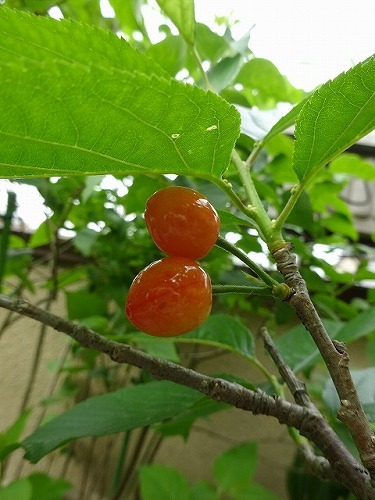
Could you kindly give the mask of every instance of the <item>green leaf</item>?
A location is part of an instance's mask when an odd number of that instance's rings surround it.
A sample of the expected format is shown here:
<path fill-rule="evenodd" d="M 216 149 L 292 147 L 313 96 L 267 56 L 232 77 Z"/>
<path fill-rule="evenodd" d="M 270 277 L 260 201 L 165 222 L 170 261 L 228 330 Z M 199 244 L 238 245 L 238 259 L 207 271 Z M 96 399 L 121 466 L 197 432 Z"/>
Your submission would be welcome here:
<path fill-rule="evenodd" d="M 302 93 L 293 88 L 286 78 L 283 76 L 272 62 L 266 59 L 260 58 L 253 58 L 244 65 L 236 78 L 236 82 L 242 84 L 246 95 L 250 103 L 268 107 L 269 102 L 272 106 L 277 102 L 296 102 L 300 101 L 302 97 Z"/>
<path fill-rule="evenodd" d="M 100 295 L 83 290 L 66 292 L 65 291 L 68 311 L 68 318 L 71 320 L 81 320 L 88 317 L 101 315 L 106 317 L 107 313 L 107 304 Z"/>
<path fill-rule="evenodd" d="M 304 371 L 309 369 L 318 363 L 320 354 L 315 344 L 310 335 L 302 325 L 298 325 L 285 333 L 275 340 L 275 343 L 280 353 L 288 366 L 289 366 L 296 372 Z M 337 338 L 337 333 L 341 326 L 341 323 L 333 322 L 335 321 L 324 320 L 324 324 L 331 337 Z"/>
<path fill-rule="evenodd" d="M 142 500 L 177 500 L 189 500 L 189 486 L 186 479 L 181 472 L 176 469 L 157 464 L 141 467 L 139 475 L 140 475 L 140 488 Z"/>
<path fill-rule="evenodd" d="M 240 493 L 236 495 L 235 500 L 246 500 L 250 499 L 255 500 L 279 500 L 280 497 L 261 485 L 253 483 L 244 488 Z"/>
<path fill-rule="evenodd" d="M 245 217 L 238 216 L 231 213 L 227 211 L 219 210 L 218 209 L 218 213 L 220 218 L 221 227 L 226 226 L 240 226 L 245 225 L 243 226 L 249 227 L 249 218 L 245 219 Z M 228 231 L 228 227 L 224 228 Z M 253 223 L 255 227 L 255 222 L 253 222 Z"/>
<path fill-rule="evenodd" d="M 230 449 L 218 457 L 214 463 L 214 474 L 221 490 L 236 498 L 241 492 L 247 488 L 256 470 L 257 450 L 257 443 L 246 443 Z"/>
<path fill-rule="evenodd" d="M 167 359 L 174 362 L 179 362 L 180 360 L 174 341 L 174 339 L 168 338 L 160 339 L 162 338 L 153 338 L 148 335 L 144 334 L 138 331 L 132 338 L 135 342 L 139 348 L 151 355 L 158 358 Z"/>
<path fill-rule="evenodd" d="M 200 480 L 191 485 L 190 490 L 190 495 L 189 500 L 220 500 L 220 498 L 211 484 L 204 480 Z"/>
<path fill-rule="evenodd" d="M 373 413 L 375 402 L 374 380 L 375 374 L 375 368 L 375 367 L 358 370 L 352 370 L 351 373 L 359 398 L 362 404 L 367 406 L 367 410 L 372 416 L 371 420 L 373 421 L 374 413 Z M 336 415 L 340 407 L 340 401 L 335 388 L 331 379 L 327 379 L 327 380 L 322 393 L 324 403 L 333 415 Z"/>
<path fill-rule="evenodd" d="M 272 138 L 278 134 L 284 131 L 288 128 L 294 125 L 307 99 L 303 99 L 288 112 L 275 123 L 264 138 L 263 137 L 262 143 L 264 144 Z"/>
<path fill-rule="evenodd" d="M 228 41 L 222 36 L 214 32 L 207 26 L 201 23 L 196 23 L 196 46 L 199 54 L 202 60 L 207 60 L 213 63 L 217 62 L 221 58 L 234 56 L 236 53 L 231 47 Z"/>
<path fill-rule="evenodd" d="M 321 226 L 325 227 L 334 234 L 339 234 L 350 237 L 354 241 L 358 241 L 358 233 L 355 227 L 352 222 L 352 220 L 342 214 L 335 213 L 328 217 L 319 219 Z"/>
<path fill-rule="evenodd" d="M 84 256 L 88 256 L 90 255 L 95 244 L 100 235 L 98 231 L 86 227 L 79 231 L 77 233 L 74 239 L 74 245 L 77 250 Z"/>
<path fill-rule="evenodd" d="M 365 61 L 358 64 L 351 69 L 332 80 L 327 82 L 314 92 L 303 107 L 297 121 L 295 133 L 296 138 L 293 167 L 300 181 L 305 183 L 323 166 L 339 154 L 375 128 L 375 55 Z"/>
<path fill-rule="evenodd" d="M 273 128 L 274 124 L 278 123 L 279 112 L 275 109 L 267 110 L 261 110 L 255 107 L 252 108 L 236 105 L 237 110 L 240 112 L 241 118 L 241 132 L 257 141 L 260 141 L 266 137 L 269 131 Z"/>
<path fill-rule="evenodd" d="M 27 410 L 22 413 L 13 424 L 0 434 L 0 461 L 4 460 L 9 454 L 20 446 L 19 439 L 26 425 L 30 412 L 31 411 Z"/>
<path fill-rule="evenodd" d="M 49 244 L 52 236 L 51 220 L 44 220 L 37 229 L 32 235 L 28 243 L 28 247 L 33 248 Z"/>
<path fill-rule="evenodd" d="M 239 319 L 233 316 L 225 314 L 213 314 L 199 327 L 193 331 L 179 337 L 175 337 L 175 342 L 194 343 L 199 343 L 207 345 L 211 345 L 228 350 L 248 358 L 253 358 L 255 354 L 254 340 L 251 331 Z"/>
<path fill-rule="evenodd" d="M 32 488 L 31 484 L 28 479 L 23 478 L 14 481 L 5 487 L 0 487 L 0 500 L 32 500 Z"/>
<path fill-rule="evenodd" d="M 157 430 L 164 436 L 181 435 L 184 439 L 188 438 L 192 426 L 197 419 L 205 417 L 222 410 L 230 408 L 230 405 L 224 403 L 220 403 L 206 398 L 203 398 L 180 414 L 173 418 L 161 423 L 156 426 Z"/>
<path fill-rule="evenodd" d="M 227 57 L 221 60 L 215 65 L 210 68 L 207 73 L 208 78 L 211 85 L 214 90 L 219 93 L 231 83 L 238 73 L 241 67 L 243 61 L 243 57 L 241 54 L 237 54 L 233 57 Z"/>
<path fill-rule="evenodd" d="M 99 396 L 92 397 L 78 404 L 73 408 L 39 428 L 23 441 L 22 445 L 26 451 L 25 458 L 34 463 L 58 447 L 74 439 L 87 436 L 99 436 L 108 435 L 150 425 L 178 414 L 203 397 L 200 393 L 192 389 L 166 381 L 158 381 L 129 387 Z"/>
<path fill-rule="evenodd" d="M 195 23 L 194 0 L 156 0 L 160 7 L 175 25 L 178 29 L 181 35 L 189 45 L 193 45 L 195 38 Z"/>
<path fill-rule="evenodd" d="M 360 313 L 353 319 L 347 323 L 336 333 L 336 337 L 339 341 L 348 343 L 359 339 L 370 334 L 370 333 L 375 331 L 375 307 L 371 307 L 366 310 Z"/>
<path fill-rule="evenodd" d="M 178 72 L 186 66 L 186 45 L 180 36 L 167 36 L 165 39 L 158 43 L 150 46 L 146 52 L 147 56 L 160 65 L 169 75 L 174 77 Z"/>
<path fill-rule="evenodd" d="M 296 372 L 308 369 L 318 362 L 320 354 L 313 341 L 302 325 L 298 325 L 282 335 L 275 341 L 276 345 L 287 364 Z M 372 307 L 360 313 L 353 319 L 343 325 L 342 323 L 328 320 L 324 320 L 324 324 L 330 336 L 338 341 L 349 343 L 368 335 L 375 330 L 375 307 Z"/>
<path fill-rule="evenodd" d="M 141 10 L 142 5 L 145 3 L 145 0 L 111 0 L 110 3 L 114 10 L 116 15 L 116 19 L 120 22 L 121 30 L 123 31 L 131 36 L 133 32 L 139 30 L 146 38 L 147 35 Z"/>
<path fill-rule="evenodd" d="M 128 192 L 124 200 L 124 204 L 127 213 L 143 213 L 148 199 L 153 194 L 160 189 L 166 186 L 164 177 L 155 177 L 157 178 L 141 175 L 139 175 L 134 178 L 133 184 L 129 187 Z"/>
<path fill-rule="evenodd" d="M 36 472 L 36 473 L 31 474 L 28 478 L 33 488 L 31 500 L 62 500 L 67 497 L 65 497 L 65 493 L 71 489 L 72 487 L 71 483 L 63 479 L 54 479 L 43 473 Z"/>
<path fill-rule="evenodd" d="M 213 93 L 173 80 L 148 57 L 135 51 L 123 40 L 118 39 L 114 34 L 66 20 L 60 21 L 10 10 L 2 6 L 0 10 L 0 167 L 2 177 L 53 176 L 114 173 L 120 174 L 153 173 L 173 173 L 201 177 L 213 180 L 220 178 L 228 166 L 231 152 L 239 133 L 239 117 L 235 108 Z"/>
<path fill-rule="evenodd" d="M 333 160 L 330 164 L 329 168 L 332 173 L 345 174 L 359 178 L 368 181 L 375 181 L 375 166 L 372 164 L 366 161 L 361 157 L 357 155 L 349 153 L 341 155 L 337 158 Z"/>

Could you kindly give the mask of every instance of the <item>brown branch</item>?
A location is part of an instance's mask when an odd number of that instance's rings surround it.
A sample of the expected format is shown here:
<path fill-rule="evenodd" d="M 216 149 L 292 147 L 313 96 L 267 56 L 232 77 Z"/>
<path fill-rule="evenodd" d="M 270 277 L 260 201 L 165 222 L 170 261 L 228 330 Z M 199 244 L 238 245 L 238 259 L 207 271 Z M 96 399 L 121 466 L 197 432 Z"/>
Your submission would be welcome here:
<path fill-rule="evenodd" d="M 0 294 L 0 307 L 13 311 L 41 322 L 58 331 L 65 333 L 84 347 L 94 349 L 106 354 L 114 361 L 118 363 L 127 363 L 148 371 L 157 378 L 169 380 L 192 388 L 201 392 L 211 399 L 224 402 L 241 409 L 257 414 L 262 414 L 276 417 L 280 423 L 298 429 L 301 434 L 314 443 L 319 448 L 330 463 L 336 480 L 343 484 L 353 493 L 362 499 L 375 500 L 375 491 L 371 486 L 368 473 L 354 458 L 328 424 L 318 413 L 309 409 L 281 399 L 272 397 L 260 390 L 252 391 L 238 384 L 221 379 L 207 376 L 166 360 L 153 357 L 128 345 L 109 340 L 88 328 L 62 318 L 22 300 L 12 300 Z"/>
<path fill-rule="evenodd" d="M 295 255 L 291 252 L 290 247 L 285 247 L 275 251 L 273 255 L 277 263 L 278 269 L 284 277 L 286 284 L 295 291 L 289 299 L 289 303 L 296 313 L 302 323 L 309 332 L 318 348 L 331 376 L 341 402 L 341 408 L 337 417 L 346 424 L 352 436 L 360 455 L 363 464 L 370 474 L 374 488 L 375 486 L 375 436 L 368 422 L 349 370 L 349 357 L 344 344 L 331 340 L 309 296 L 305 282 L 301 276 L 297 267 Z"/>

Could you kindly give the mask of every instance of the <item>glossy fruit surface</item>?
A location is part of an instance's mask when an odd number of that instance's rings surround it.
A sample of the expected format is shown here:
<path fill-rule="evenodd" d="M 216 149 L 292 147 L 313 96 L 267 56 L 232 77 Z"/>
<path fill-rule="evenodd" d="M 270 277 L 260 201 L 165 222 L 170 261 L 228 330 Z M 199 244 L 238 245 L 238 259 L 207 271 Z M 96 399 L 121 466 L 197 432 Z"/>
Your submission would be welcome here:
<path fill-rule="evenodd" d="M 220 228 L 220 222 L 217 212 L 205 197 L 201 193 L 189 188 L 173 186 L 162 189 L 150 197 L 146 204 L 145 219 L 148 230 L 155 244 L 167 255 L 187 257 L 196 260 L 201 258 L 208 254 L 216 242 Z"/>
<path fill-rule="evenodd" d="M 129 290 L 126 303 L 126 313 L 129 320 L 140 330 L 150 335 L 166 337 L 181 335 L 194 329 L 204 322 L 210 313 L 212 304 L 212 290 L 210 278 L 197 262 L 183 257 L 167 257 L 149 265 L 136 276 Z"/>

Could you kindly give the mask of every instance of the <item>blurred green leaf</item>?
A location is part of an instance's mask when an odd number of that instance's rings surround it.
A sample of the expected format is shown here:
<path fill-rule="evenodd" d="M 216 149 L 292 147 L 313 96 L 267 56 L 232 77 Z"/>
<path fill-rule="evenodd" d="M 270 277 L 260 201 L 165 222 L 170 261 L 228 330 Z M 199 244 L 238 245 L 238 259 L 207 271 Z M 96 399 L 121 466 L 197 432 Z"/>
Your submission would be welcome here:
<path fill-rule="evenodd" d="M 281 354 L 286 362 L 295 372 L 302 371 L 310 368 L 316 363 L 320 356 L 315 344 L 308 333 L 302 325 L 298 325 L 276 339 L 275 342 Z M 367 335 L 375 330 L 375 307 L 371 307 L 355 316 L 353 319 L 344 324 L 337 321 L 325 320 L 323 322 L 330 336 L 338 341 L 349 343 L 359 339 Z"/>
<path fill-rule="evenodd" d="M 222 59 L 215 65 L 210 67 L 207 73 L 208 79 L 211 85 L 215 92 L 219 93 L 229 85 L 234 79 L 237 75 L 242 65 L 243 60 L 243 56 L 241 54 L 237 54 L 232 57 L 227 57 Z"/>
<path fill-rule="evenodd" d="M 145 211 L 146 203 L 149 197 L 157 191 L 167 185 L 164 179 L 159 176 L 155 177 L 143 175 L 139 175 L 134 178 L 133 184 L 129 187 L 127 195 L 124 197 L 123 202 L 127 213 L 142 213 Z"/>
<path fill-rule="evenodd" d="M 66 492 L 72 489 L 72 485 L 67 481 L 63 479 L 57 479 L 49 477 L 47 474 L 38 472 L 31 474 L 28 478 L 32 486 L 32 495 L 31 500 L 64 500 Z"/>
<path fill-rule="evenodd" d="M 256 469 L 257 457 L 257 443 L 246 443 L 230 449 L 225 452 L 216 459 L 214 463 L 214 472 L 215 478 L 219 486 L 220 490 L 235 498 L 240 494 L 247 489 Z"/>
<path fill-rule="evenodd" d="M 299 180 L 305 183 L 310 178 L 323 166 L 339 154 L 375 128 L 375 55 L 360 63 L 334 79 L 327 82 L 315 91 L 303 107 L 298 118 L 295 131 L 296 139 L 293 167 L 298 176 Z"/>
<path fill-rule="evenodd" d="M 195 23 L 194 0 L 156 0 L 160 7 L 175 25 L 178 29 L 181 35 L 189 45 L 194 45 L 195 37 Z"/>
<path fill-rule="evenodd" d="M 240 500 L 245 500 L 250 498 L 256 500 L 274 500 L 278 497 L 262 486 L 252 481 L 257 465 L 257 443 L 244 443 L 229 449 L 217 458 L 214 463 L 214 472 L 215 478 L 218 484 L 218 491 L 228 494 L 232 498 Z"/>
<path fill-rule="evenodd" d="M 375 181 L 375 166 L 356 154 L 348 153 L 344 153 L 339 156 L 332 161 L 329 166 L 329 170 L 333 173 L 340 174 L 346 174 L 355 177 L 360 178 L 367 181 Z"/>
<path fill-rule="evenodd" d="M 107 312 L 107 304 L 100 295 L 83 290 L 77 291 L 67 291 L 65 292 L 67 304 L 68 316 L 69 320 L 81 320 L 85 318 L 99 315 L 106 316 Z"/>
<path fill-rule="evenodd" d="M 316 364 L 319 359 L 320 354 L 312 338 L 303 325 L 298 325 L 283 334 L 274 341 L 285 362 L 296 372 L 304 371 L 309 369 Z M 331 337 L 337 338 L 337 333 L 341 327 L 341 323 L 328 320 L 324 320 L 324 324 Z"/>
<path fill-rule="evenodd" d="M 140 31 L 147 39 L 147 32 L 145 28 L 141 8 L 146 2 L 145 0 L 110 0 L 110 3 L 114 10 L 116 15 L 116 19 L 119 21 L 122 31 L 127 34 L 131 36 L 136 31 Z"/>
<path fill-rule="evenodd" d="M 174 339 L 168 338 L 163 339 L 159 338 L 153 338 L 148 335 L 137 332 L 137 334 L 131 339 L 135 340 L 136 345 L 141 349 L 151 355 L 163 359 L 167 359 L 174 362 L 179 362 L 180 358 L 175 345 Z"/>
<path fill-rule="evenodd" d="M 79 252 L 86 257 L 90 255 L 95 244 L 100 236 L 99 232 L 86 227 L 78 231 L 74 239 L 74 245 Z"/>
<path fill-rule="evenodd" d="M 261 58 L 253 58 L 243 66 L 236 79 L 236 83 L 242 84 L 247 97 L 250 103 L 258 105 L 262 107 L 269 107 L 269 102 L 272 106 L 277 102 L 297 102 L 301 100 L 303 96 L 302 92 L 296 91 L 271 61 Z"/>
<path fill-rule="evenodd" d="M 21 478 L 12 482 L 4 487 L 0 487 L 0 500 L 32 500 L 32 486 L 29 480 L 25 478 Z"/>
<path fill-rule="evenodd" d="M 175 469 L 158 464 L 155 464 L 141 467 L 139 474 L 140 478 L 140 490 L 142 500 L 177 500 L 189 500 L 189 486 L 186 479 L 181 472 Z"/>
<path fill-rule="evenodd" d="M 213 63 L 224 57 L 230 57 L 235 55 L 235 50 L 234 52 L 229 43 L 225 38 L 214 32 L 207 26 L 201 23 L 197 23 L 196 28 L 196 46 L 199 54 L 202 60 L 207 60 Z"/>
<path fill-rule="evenodd" d="M 167 381 L 157 381 L 125 388 L 109 393 L 89 398 L 36 430 L 21 443 L 26 451 L 25 458 L 34 463 L 38 462 L 41 458 L 58 447 L 74 439 L 86 436 L 99 436 L 108 435 L 150 425 L 176 415 L 184 410 L 203 397 L 200 393 L 189 388 Z"/>
<path fill-rule="evenodd" d="M 189 500 L 220 500 L 220 499 L 213 486 L 206 481 L 202 480 L 196 482 L 191 485 L 190 490 L 190 495 Z"/>
<path fill-rule="evenodd" d="M 147 56 L 160 65 L 169 75 L 174 77 L 176 74 L 186 66 L 187 51 L 186 46 L 183 40 L 180 36 L 168 36 L 163 40 L 156 44 L 151 45 L 146 52 Z"/>
<path fill-rule="evenodd" d="M 375 307 L 371 307 L 366 310 L 360 313 L 353 319 L 341 327 L 336 333 L 335 338 L 340 341 L 349 343 L 359 339 L 370 334 L 375 331 Z"/>
<path fill-rule="evenodd" d="M 361 403 L 366 406 L 371 415 L 370 421 L 374 421 L 375 397 L 374 381 L 375 375 L 375 368 L 371 368 L 369 368 L 358 370 L 351 370 L 351 374 Z M 325 405 L 332 415 L 336 415 L 340 407 L 340 401 L 335 388 L 331 379 L 328 378 L 323 389 L 322 395 Z"/>
<path fill-rule="evenodd" d="M 31 237 L 28 242 L 28 246 L 31 248 L 35 248 L 40 246 L 47 245 L 50 243 L 52 235 L 51 220 L 46 220 L 41 223 L 39 227 L 33 233 Z"/>
<path fill-rule="evenodd" d="M 100 236 L 99 232 L 87 227 L 77 232 L 77 233 L 74 239 L 74 245 L 77 250 L 84 256 L 88 257 L 92 252 L 92 250 L 97 240 Z"/>
<path fill-rule="evenodd" d="M 328 217 L 322 218 L 320 220 L 320 224 L 334 234 L 340 234 L 348 237 L 354 241 L 358 241 L 358 233 L 351 219 L 351 218 L 346 217 L 342 214 L 335 213 Z"/>
<path fill-rule="evenodd" d="M 16 449 L 20 446 L 19 441 L 21 435 L 25 428 L 28 419 L 30 414 L 29 410 L 22 413 L 13 424 L 4 431 L 0 433 L 0 461 L 4 460 L 12 451 Z"/>

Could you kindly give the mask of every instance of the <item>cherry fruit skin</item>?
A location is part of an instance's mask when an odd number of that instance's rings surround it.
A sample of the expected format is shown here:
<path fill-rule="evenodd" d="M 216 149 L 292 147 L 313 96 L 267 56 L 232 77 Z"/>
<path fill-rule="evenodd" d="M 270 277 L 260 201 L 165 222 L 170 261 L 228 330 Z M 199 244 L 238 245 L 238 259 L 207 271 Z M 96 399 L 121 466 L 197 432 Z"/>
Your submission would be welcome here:
<path fill-rule="evenodd" d="M 171 256 L 181 256 L 190 258 L 194 260 L 199 260 L 210 252 L 218 237 L 220 228 L 220 220 L 216 211 L 204 195 L 190 188 L 171 186 L 158 191 L 147 200 L 145 214 L 145 219 L 148 230 L 153 240 L 160 250 Z"/>
<path fill-rule="evenodd" d="M 183 257 L 167 257 L 150 264 L 136 276 L 130 287 L 126 302 L 126 315 L 133 325 L 143 332 L 153 336 L 168 337 L 177 336 L 188 332 L 196 328 L 206 320 L 210 313 L 212 305 L 212 288 L 210 279 L 206 272 L 193 260 Z"/>

